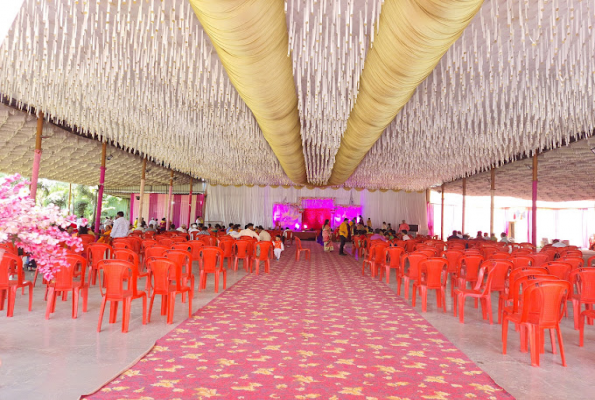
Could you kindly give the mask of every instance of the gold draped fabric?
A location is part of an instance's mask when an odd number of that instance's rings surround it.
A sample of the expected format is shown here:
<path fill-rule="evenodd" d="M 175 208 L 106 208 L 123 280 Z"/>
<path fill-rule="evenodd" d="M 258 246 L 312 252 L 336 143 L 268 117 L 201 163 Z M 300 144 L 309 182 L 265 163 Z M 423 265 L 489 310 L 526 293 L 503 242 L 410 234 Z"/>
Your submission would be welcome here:
<path fill-rule="evenodd" d="M 360 90 L 354 107 L 349 117 L 346 130 L 335 158 L 335 164 L 327 185 L 342 185 L 352 173 L 372 146 L 412 95 L 417 87 L 431 72 L 448 49 L 458 38 L 480 8 L 484 0 L 387 0 L 382 7 L 379 32 L 373 47 L 367 55 L 360 82 Z"/>
<path fill-rule="evenodd" d="M 232 83 L 253 114 L 270 146 L 288 177 L 295 183 L 306 183 L 306 172 L 300 132 L 300 126 L 291 59 L 287 56 L 288 36 L 283 0 L 190 0 L 190 4 L 206 32 L 209 36 Z"/>

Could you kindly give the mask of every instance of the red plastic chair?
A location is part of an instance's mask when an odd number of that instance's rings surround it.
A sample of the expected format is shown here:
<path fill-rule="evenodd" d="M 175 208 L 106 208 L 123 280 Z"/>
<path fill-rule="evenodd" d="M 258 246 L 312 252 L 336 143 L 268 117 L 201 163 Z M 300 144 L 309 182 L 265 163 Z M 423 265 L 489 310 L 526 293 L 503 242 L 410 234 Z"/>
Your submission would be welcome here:
<path fill-rule="evenodd" d="M 387 258 L 387 250 L 390 246 L 388 242 L 384 242 L 380 241 L 375 247 L 376 248 L 375 252 L 373 268 L 374 268 L 374 276 L 379 276 L 380 281 L 384 276 L 384 267 L 386 266 Z"/>
<path fill-rule="evenodd" d="M 588 309 L 581 312 L 579 322 L 579 346 L 582 347 L 584 346 L 584 332 L 585 318 L 594 319 L 595 319 L 595 310 L 591 309 Z"/>
<path fill-rule="evenodd" d="M 457 307 L 460 322 L 464 324 L 464 304 L 467 297 L 479 299 L 481 303 L 483 319 L 489 319 L 489 323 L 493 324 L 491 301 L 492 285 L 494 281 L 503 282 L 511 269 L 510 264 L 504 262 L 500 263 L 492 261 L 486 261 L 481 264 L 473 289 L 467 289 L 463 287 L 455 289 L 455 293 L 453 309 L 454 315 L 457 316 Z M 487 273 L 487 278 L 484 285 L 483 278 Z"/>
<path fill-rule="evenodd" d="M 103 272 L 103 282 L 100 282 L 100 288 L 103 297 L 100 309 L 99 319 L 97 331 L 100 332 L 106 303 L 110 301 L 110 314 L 109 323 L 115 323 L 119 301 L 123 303 L 122 312 L 122 333 L 128 332 L 130 316 L 131 300 L 138 298 L 142 298 L 143 302 L 143 325 L 147 324 L 146 317 L 146 309 L 147 295 L 145 291 L 139 291 L 137 287 L 137 275 L 138 268 L 131 263 L 121 260 L 101 260 L 98 266 Z M 124 290 L 124 282 L 127 282 L 127 288 Z M 103 291 L 104 287 L 106 291 L 104 295 Z"/>
<path fill-rule="evenodd" d="M 255 274 L 258 275 L 260 263 L 262 262 L 264 263 L 265 273 L 269 273 L 270 269 L 270 262 L 272 258 L 273 248 L 272 242 L 265 241 L 261 241 L 256 244 L 255 249 L 255 256 L 253 261 L 254 263 Z M 252 266 L 251 264 L 250 272 L 252 272 Z"/>
<path fill-rule="evenodd" d="M 547 268 L 549 274 L 557 276 L 560 280 L 569 280 L 569 275 L 572 270 L 572 264 L 560 261 L 550 261 L 541 265 L 541 267 Z"/>
<path fill-rule="evenodd" d="M 187 238 L 183 236 L 175 236 L 171 238 L 173 244 L 178 243 L 180 243 L 187 242 Z"/>
<path fill-rule="evenodd" d="M 466 255 L 460 259 L 460 264 L 459 269 L 456 276 L 457 287 L 463 289 L 467 289 L 467 283 L 470 283 L 472 287 L 477 283 L 478 277 L 479 269 L 484 260 L 483 256 L 479 255 L 472 255 Z"/>
<path fill-rule="evenodd" d="M 538 267 L 551 260 L 548 254 L 544 253 L 537 253 L 527 256 L 534 260 L 533 261 L 531 265 L 534 266 Z"/>
<path fill-rule="evenodd" d="M 90 234 L 79 234 L 78 236 L 84 244 L 89 244 L 95 242 L 96 240 L 95 236 Z"/>
<path fill-rule="evenodd" d="M 301 252 L 302 253 L 303 251 L 305 255 L 305 260 L 309 260 L 310 258 L 310 249 L 306 249 L 302 247 L 302 245 L 301 240 L 297 237 L 295 237 L 296 245 L 296 261 L 299 261 Z"/>
<path fill-rule="evenodd" d="M 199 237 L 198 241 L 202 242 L 204 245 L 205 246 L 215 246 L 217 245 L 217 241 L 216 237 L 213 237 L 209 235 L 201 235 L 197 236 Z"/>
<path fill-rule="evenodd" d="M 66 256 L 68 267 L 60 266 L 58 270 L 54 273 L 54 279 L 48 283 L 47 292 L 46 319 L 50 319 L 50 314 L 55 312 L 56 294 L 58 292 L 66 293 L 72 290 L 73 294 L 72 313 L 72 318 L 76 319 L 78 314 L 79 292 L 83 300 L 83 312 L 87 312 L 88 290 L 88 282 L 85 282 L 85 272 L 87 268 L 87 260 L 81 255 L 70 254 Z"/>
<path fill-rule="evenodd" d="M 446 288 L 446 283 L 448 275 L 448 261 L 441 257 L 434 257 L 423 260 L 419 263 L 419 272 L 418 279 L 414 282 L 412 290 L 412 306 L 415 307 L 416 301 L 417 289 L 419 288 L 421 299 L 422 297 L 422 312 L 427 312 L 427 292 L 429 289 L 436 290 L 437 306 L 439 308 L 443 307 L 444 312 L 446 312 L 446 302 L 445 298 Z"/>
<path fill-rule="evenodd" d="M 583 266 L 585 267 L 595 267 L 595 256 L 591 256 L 593 257 L 588 258 L 587 264 Z"/>
<path fill-rule="evenodd" d="M 202 289 L 206 289 L 207 275 L 212 272 L 215 276 L 215 293 L 218 293 L 219 280 L 220 274 L 223 274 L 223 289 L 226 290 L 226 275 L 227 271 L 223 268 L 223 252 L 220 248 L 212 246 L 208 246 L 201 249 L 200 253 L 201 259 L 201 266 L 199 287 L 199 291 Z"/>
<path fill-rule="evenodd" d="M 595 305 L 595 269 L 589 268 L 579 268 L 572 271 L 569 275 L 569 281 L 577 290 L 572 291 L 569 296 L 572 301 L 574 321 L 574 329 L 579 330 L 579 322 L 582 305 L 585 305 L 587 309 L 592 309 Z M 589 318 L 589 324 L 593 324 L 593 320 Z"/>
<path fill-rule="evenodd" d="M 489 260 L 508 260 L 512 257 L 509 253 L 501 252 L 498 252 L 491 254 L 488 259 Z"/>
<path fill-rule="evenodd" d="M 454 287 L 456 286 L 455 282 L 457 274 L 459 270 L 461 260 L 465 255 L 464 251 L 455 249 L 450 249 L 443 252 L 443 256 L 447 260 L 448 268 L 448 275 L 450 276 L 451 288 L 451 297 L 454 293 Z"/>
<path fill-rule="evenodd" d="M 114 250 L 114 259 L 121 260 L 129 262 L 136 268 L 137 272 L 137 278 L 146 278 L 145 290 L 150 294 L 150 273 L 147 271 L 143 271 L 142 265 L 140 263 L 139 258 L 137 253 L 132 250 L 126 249 L 120 250 Z"/>
<path fill-rule="evenodd" d="M 220 241 L 218 246 L 223 252 L 223 258 L 228 260 L 227 261 L 227 269 L 231 269 L 233 265 L 234 255 L 234 245 L 235 241 L 231 237 L 230 240 L 222 240 Z"/>
<path fill-rule="evenodd" d="M 583 267 L 584 263 L 584 259 L 581 257 L 582 258 L 576 257 L 563 257 L 557 260 L 558 261 L 565 262 L 570 264 L 572 265 L 572 269 L 575 270 Z"/>
<path fill-rule="evenodd" d="M 89 279 L 89 284 L 95 285 L 97 280 L 98 268 L 99 263 L 105 259 L 111 259 L 114 250 L 111 246 L 103 243 L 92 243 L 87 249 L 87 258 L 91 269 Z"/>
<path fill-rule="evenodd" d="M 170 250 L 170 247 L 167 247 L 159 245 L 155 245 L 151 247 L 148 247 L 145 251 L 145 264 L 148 265 L 148 261 L 156 257 L 163 257 L 166 251 Z"/>
<path fill-rule="evenodd" d="M 197 241 L 189 241 L 183 244 L 190 246 L 189 247 L 191 248 L 192 260 L 200 263 L 200 256 L 199 254 L 201 249 L 205 246 L 203 242 Z"/>
<path fill-rule="evenodd" d="M 162 299 L 161 308 L 161 315 L 167 315 L 167 324 L 172 324 L 175 304 L 175 297 L 177 294 L 188 293 L 189 299 L 189 314 L 188 312 L 189 319 L 192 315 L 192 302 L 194 291 L 193 287 L 182 284 L 182 270 L 181 265 L 177 264 L 171 260 L 164 258 L 153 258 L 148 264 L 151 272 L 153 291 L 151 298 L 149 308 L 148 319 L 149 323 L 151 315 L 155 296 L 160 294 Z"/>
<path fill-rule="evenodd" d="M 403 277 L 404 285 L 404 296 L 406 300 L 408 299 L 409 289 L 409 283 L 414 282 L 418 279 L 419 273 L 419 264 L 428 258 L 424 253 L 415 253 L 405 254 L 401 261 L 401 274 L 399 274 Z M 397 294 L 400 295 L 400 283 L 398 281 Z M 405 271 L 405 266 L 408 261 L 409 267 L 407 271 Z"/>
<path fill-rule="evenodd" d="M 115 250 L 119 250 L 123 249 L 132 250 L 133 248 L 131 244 L 125 241 L 114 241 L 112 244 L 113 249 Z"/>
<path fill-rule="evenodd" d="M 182 284 L 188 286 L 188 282 L 190 282 L 190 286 L 194 288 L 195 277 L 192 271 L 192 256 L 190 252 L 179 250 L 169 250 L 165 252 L 164 257 L 172 261 L 177 264 L 180 264 L 182 269 Z M 184 293 L 182 293 L 182 301 L 184 304 L 185 300 Z"/>
<path fill-rule="evenodd" d="M 533 266 L 533 262 L 534 262 L 533 258 L 528 255 L 525 256 L 521 255 L 513 255 L 510 259 L 514 266 L 514 268 L 529 267 Z"/>
<path fill-rule="evenodd" d="M 506 354 L 508 320 L 517 323 L 527 331 L 530 343 L 532 366 L 539 366 L 539 355 L 543 348 L 544 329 L 556 329 L 561 356 L 562 365 L 566 366 L 563 343 L 559 323 L 563 314 L 563 306 L 571 290 L 570 284 L 564 281 L 556 280 L 541 280 L 527 285 L 523 289 L 523 298 L 520 310 L 516 307 L 511 314 L 505 314 L 502 327 L 503 349 L 503 354 Z M 551 333 L 552 351 L 555 352 L 553 333 Z"/>
<path fill-rule="evenodd" d="M 234 254 L 235 252 L 233 268 L 236 272 L 238 269 L 238 263 L 240 259 L 243 260 L 243 266 L 247 273 L 250 269 L 250 265 L 251 259 L 250 254 L 250 250 L 252 246 L 252 242 L 245 240 L 237 240 L 234 244 Z"/>
<path fill-rule="evenodd" d="M 173 250 L 178 250 L 185 251 L 191 254 L 191 261 L 192 259 L 192 246 L 188 244 L 190 243 L 188 242 L 179 242 L 181 243 L 176 243 L 170 248 Z"/>
<path fill-rule="evenodd" d="M 0 310 L 4 309 L 5 298 L 8 297 L 7 316 L 12 318 L 14 311 L 14 305 L 15 305 L 17 289 L 28 287 L 29 291 L 29 306 L 28 310 L 32 311 L 33 289 L 33 283 L 29 281 L 24 280 L 24 274 L 23 265 L 21 257 L 5 251 L 4 253 L 0 258 Z M 16 275 L 16 279 L 12 280 L 9 278 Z"/>
<path fill-rule="evenodd" d="M 393 268 L 396 272 L 396 279 L 400 288 L 400 283 L 402 279 L 399 275 L 400 269 L 401 259 L 404 253 L 404 249 L 400 247 L 390 247 L 385 249 L 386 253 L 386 257 L 384 258 L 388 261 L 385 263 L 386 277 L 386 283 L 389 284 L 390 276 L 390 272 Z"/>

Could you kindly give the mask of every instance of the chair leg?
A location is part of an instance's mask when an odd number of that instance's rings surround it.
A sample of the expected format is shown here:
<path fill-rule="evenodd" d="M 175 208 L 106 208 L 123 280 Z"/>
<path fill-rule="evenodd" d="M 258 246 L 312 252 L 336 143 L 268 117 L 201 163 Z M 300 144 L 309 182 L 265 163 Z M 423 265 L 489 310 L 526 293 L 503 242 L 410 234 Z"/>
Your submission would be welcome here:
<path fill-rule="evenodd" d="M 420 287 L 422 302 L 422 312 L 427 312 L 427 288 L 426 286 L 422 286 Z"/>
<path fill-rule="evenodd" d="M 191 290 L 189 293 L 189 318 L 193 317 L 192 316 L 192 300 L 193 294 Z M 225 280 L 224 281 L 225 283 Z"/>
<path fill-rule="evenodd" d="M 110 314 L 109 323 L 115 323 L 117 318 L 117 313 L 119 301 L 110 301 Z"/>
<path fill-rule="evenodd" d="M 79 294 L 79 290 L 80 289 L 77 288 L 73 289 L 72 309 L 72 318 L 75 319 L 77 318 L 78 314 Z"/>
<path fill-rule="evenodd" d="M 226 287 L 226 271 L 223 271 L 223 288 L 225 291 Z"/>
<path fill-rule="evenodd" d="M 55 295 L 55 291 L 54 287 L 50 287 L 48 293 L 48 299 L 46 305 L 46 312 L 45 319 L 48 320 L 52 311 L 52 303 Z"/>
<path fill-rule="evenodd" d="M 459 297 L 458 305 L 459 307 L 458 313 L 459 311 L 459 317 L 460 323 L 464 323 L 464 312 L 465 298 L 463 294 L 461 293 L 458 295 Z"/>
<path fill-rule="evenodd" d="M 28 310 L 29 312 L 32 311 L 33 293 L 33 286 L 31 285 L 28 286 L 29 290 L 29 306 Z"/>
<path fill-rule="evenodd" d="M 580 303 L 578 300 L 574 299 L 572 299 L 573 307 L 574 330 L 578 330 L 578 324 L 580 312 L 581 312 L 580 308 Z"/>
<path fill-rule="evenodd" d="M 123 334 L 128 332 L 130 313 L 131 303 L 131 297 L 127 297 L 123 302 L 122 311 L 123 316 L 122 317 L 122 330 Z"/>
<path fill-rule="evenodd" d="M 560 349 L 561 358 L 562 362 L 562 365 L 566 367 L 565 356 L 564 350 L 563 341 L 560 328 L 558 323 L 558 325 L 556 327 L 557 336 Z"/>
<path fill-rule="evenodd" d="M 502 323 L 502 340 L 503 350 L 503 354 L 506 354 L 507 348 L 507 339 L 508 323 L 508 319 L 503 316 Z"/>
<path fill-rule="evenodd" d="M 153 306 L 155 295 L 151 296 L 151 298 L 149 304 L 149 309 L 147 315 L 147 322 L 150 322 L 150 319 Z"/>
<path fill-rule="evenodd" d="M 585 316 L 583 315 L 581 315 L 579 321 L 579 347 L 583 347 L 584 343 L 584 330 Z"/>
<path fill-rule="evenodd" d="M 8 308 L 7 313 L 8 311 L 8 317 L 13 317 L 14 309 L 15 305 L 17 288 L 15 287 L 11 287 L 8 296 L 9 296 L 8 301 Z"/>
<path fill-rule="evenodd" d="M 173 323 L 173 319 L 175 303 L 175 293 L 171 293 L 168 297 L 168 305 L 167 320 L 167 324 L 171 324 Z"/>
<path fill-rule="evenodd" d="M 166 315 L 167 313 L 168 295 L 162 295 L 161 298 L 162 298 L 161 307 L 161 315 Z"/>
<path fill-rule="evenodd" d="M 146 325 L 147 323 L 147 298 L 146 296 L 142 296 L 143 306 L 142 313 L 143 311 L 142 320 L 143 325 Z M 190 299 L 190 303 L 192 301 L 191 297 Z"/>

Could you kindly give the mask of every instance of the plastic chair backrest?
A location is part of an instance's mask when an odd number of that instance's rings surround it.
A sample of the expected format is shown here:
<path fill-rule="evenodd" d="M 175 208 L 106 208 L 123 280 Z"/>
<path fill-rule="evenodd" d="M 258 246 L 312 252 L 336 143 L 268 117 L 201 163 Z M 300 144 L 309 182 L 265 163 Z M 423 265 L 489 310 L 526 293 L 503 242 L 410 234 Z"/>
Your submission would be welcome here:
<path fill-rule="evenodd" d="M 8 287 L 11 281 L 9 276 L 15 273 L 17 274 L 17 281 L 20 285 L 24 280 L 24 274 L 22 261 L 21 257 L 8 252 L 5 252 L 1 258 L 0 256 L 0 287 Z"/>
<path fill-rule="evenodd" d="M 79 234 L 78 236 L 83 242 L 84 243 L 92 243 L 96 240 L 94 235 L 88 234 Z"/>
<path fill-rule="evenodd" d="M 80 266 L 80 281 L 85 283 L 85 272 L 87 268 L 87 260 L 82 256 L 75 254 L 70 254 L 66 256 L 67 266 L 60 265 L 58 270 L 54 272 L 54 286 L 57 291 L 70 289 L 74 286 L 75 280 L 75 274 L 77 271 L 77 266 Z"/>
<path fill-rule="evenodd" d="M 591 303 L 595 302 L 595 269 L 591 268 L 581 268 L 574 270 L 570 273 L 569 280 L 571 284 L 576 284 L 580 298 L 581 302 Z"/>
<path fill-rule="evenodd" d="M 188 242 L 185 242 L 181 243 L 177 243 L 173 245 L 172 245 L 171 249 L 176 250 L 180 250 L 190 252 L 188 253 L 192 254 L 192 249 L 191 244 L 190 246 Z"/>
<path fill-rule="evenodd" d="M 401 256 L 402 257 L 404 253 L 404 249 L 401 247 L 390 247 L 385 249 L 389 266 L 393 268 L 398 268 L 400 264 L 401 260 Z"/>
<path fill-rule="evenodd" d="M 571 264 L 573 270 L 580 268 L 582 268 L 584 264 L 584 259 L 581 257 L 564 257 L 560 259 L 557 261 L 562 261 Z"/>
<path fill-rule="evenodd" d="M 223 256 L 226 257 L 231 257 L 233 254 L 234 245 L 234 241 L 233 239 L 231 240 L 221 240 L 218 246 L 223 252 Z"/>
<path fill-rule="evenodd" d="M 538 325 L 542 326 L 556 326 L 560 321 L 563 315 L 564 305 L 571 292 L 571 287 L 569 282 L 557 280 L 546 280 L 531 283 L 523 288 L 523 304 L 520 322 L 535 322 L 535 316 L 538 315 Z"/>
<path fill-rule="evenodd" d="M 234 244 L 235 251 L 236 255 L 236 257 L 241 258 L 243 258 L 248 257 L 249 253 L 248 254 L 248 249 L 251 244 L 250 242 L 243 240 L 236 240 Z"/>
<path fill-rule="evenodd" d="M 501 252 L 494 252 L 496 253 L 492 253 L 488 258 L 488 259 L 495 260 L 508 260 L 512 257 L 511 256 L 509 253 Z"/>
<path fill-rule="evenodd" d="M 465 272 L 464 276 L 466 280 L 471 281 L 478 279 L 479 270 L 481 265 L 484 261 L 484 257 L 478 254 L 476 255 L 472 254 L 470 255 L 466 255 L 461 258 L 461 271 L 464 266 Z"/>
<path fill-rule="evenodd" d="M 104 287 L 106 291 L 106 295 L 108 299 L 123 298 L 126 289 L 124 289 L 124 281 L 127 281 L 129 286 L 131 281 L 130 277 L 136 277 L 135 269 L 132 263 L 121 260 L 103 260 L 99 262 L 98 267 L 103 270 L 103 280 L 100 284 L 100 288 L 103 292 Z"/>
<path fill-rule="evenodd" d="M 374 246 L 373 248 L 374 254 L 374 262 L 377 263 L 384 265 L 386 264 L 386 260 L 387 250 L 389 248 L 388 244 L 383 242 L 383 244 L 379 244 Z"/>
<path fill-rule="evenodd" d="M 548 261 L 540 266 L 547 268 L 549 274 L 557 276 L 560 279 L 565 280 L 569 280 L 569 275 L 572 269 L 572 265 L 568 263 L 560 261 Z"/>
<path fill-rule="evenodd" d="M 157 241 L 159 244 L 160 245 L 169 248 L 173 245 L 174 241 L 172 239 L 168 238 L 163 238 L 161 237 L 157 239 Z"/>
<path fill-rule="evenodd" d="M 416 252 L 414 253 L 407 254 L 402 258 L 401 271 L 404 271 L 404 266 L 406 261 L 410 262 L 409 263 L 408 275 L 410 279 L 417 279 L 419 275 L 419 266 L 420 262 L 425 260 L 428 258 L 426 254 Z"/>
<path fill-rule="evenodd" d="M 449 272 L 455 272 L 458 266 L 461 259 L 464 255 L 465 254 L 463 251 L 455 249 L 450 249 L 443 252 L 443 255 L 447 261 L 448 265 Z"/>
<path fill-rule="evenodd" d="M 182 270 L 182 274 L 185 276 L 191 274 L 192 268 L 191 269 L 192 256 L 190 252 L 181 250 L 167 250 L 165 253 L 165 258 L 166 258 L 181 266 Z"/>
<path fill-rule="evenodd" d="M 124 241 L 117 241 L 119 242 L 114 242 L 112 246 L 115 249 L 113 250 L 123 249 L 127 249 L 132 250 L 132 246 L 131 244 Z"/>
<path fill-rule="evenodd" d="M 534 260 L 530 257 L 527 257 L 518 255 L 514 256 L 510 258 L 510 261 L 514 264 L 515 268 L 517 268 L 531 266 Z"/>
<path fill-rule="evenodd" d="M 145 251 L 145 258 L 158 257 L 163 257 L 165 252 L 170 249 L 169 248 L 164 246 L 159 245 L 155 245 L 151 247 L 148 247 Z"/>
<path fill-rule="evenodd" d="M 153 280 L 153 291 L 157 294 L 163 294 L 169 292 L 172 281 L 175 281 L 176 291 L 181 290 L 181 277 L 182 275 L 180 266 L 171 260 L 164 258 L 154 258 L 149 261 L 149 266 Z"/>
<path fill-rule="evenodd" d="M 180 243 L 185 242 L 188 240 L 183 236 L 175 236 L 171 238 L 171 239 L 173 243 Z"/>
<path fill-rule="evenodd" d="M 200 255 L 202 262 L 202 267 L 205 272 L 210 273 L 214 272 L 218 269 L 223 269 L 223 252 L 220 248 L 212 246 L 204 246 L 200 251 Z"/>
<path fill-rule="evenodd" d="M 265 241 L 261 241 L 256 244 L 255 249 L 255 254 L 257 253 L 256 249 L 260 248 L 260 252 L 258 258 L 259 261 L 262 261 L 271 259 L 271 257 L 270 253 L 273 245 L 272 242 Z"/>
<path fill-rule="evenodd" d="M 488 277 L 491 281 L 491 286 L 490 290 L 497 291 L 504 291 L 506 288 L 506 282 L 509 275 L 513 268 L 512 262 L 505 260 L 488 260 L 481 264 L 488 266 Z"/>
<path fill-rule="evenodd" d="M 113 253 L 113 248 L 109 245 L 102 243 L 93 243 L 88 246 L 87 250 L 88 254 L 88 258 L 92 263 L 92 265 L 97 265 L 97 263 L 104 259 L 110 259 Z"/>
<path fill-rule="evenodd" d="M 114 259 L 119 260 L 121 260 L 129 262 L 135 266 L 138 272 L 139 270 L 140 273 L 140 263 L 138 254 L 133 251 L 134 250 L 126 249 L 118 249 L 114 251 Z"/>
<path fill-rule="evenodd" d="M 422 276 L 425 276 L 425 281 L 426 285 L 430 288 L 434 288 L 439 287 L 446 283 L 446 276 L 448 269 L 448 261 L 441 257 L 432 257 L 421 261 L 419 264 L 419 269 L 420 273 L 418 279 L 421 281 Z M 424 270 L 426 273 L 424 274 Z"/>

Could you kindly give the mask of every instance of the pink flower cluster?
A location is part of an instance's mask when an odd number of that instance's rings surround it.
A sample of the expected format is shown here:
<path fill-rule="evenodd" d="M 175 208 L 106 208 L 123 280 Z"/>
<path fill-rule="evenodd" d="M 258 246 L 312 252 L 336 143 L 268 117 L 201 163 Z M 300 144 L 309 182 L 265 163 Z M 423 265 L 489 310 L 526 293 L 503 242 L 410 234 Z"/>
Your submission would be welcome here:
<path fill-rule="evenodd" d="M 47 279 L 52 279 L 55 273 L 62 265 L 66 265 L 66 246 L 76 251 L 82 251 L 83 247 L 80 238 L 70 236 L 66 231 L 60 231 L 60 227 L 65 229 L 77 219 L 74 215 L 64 215 L 57 206 L 39 207 L 29 196 L 29 182 L 18 174 L 0 180 L 0 243 L 11 242 L 35 260 L 40 273 Z"/>

